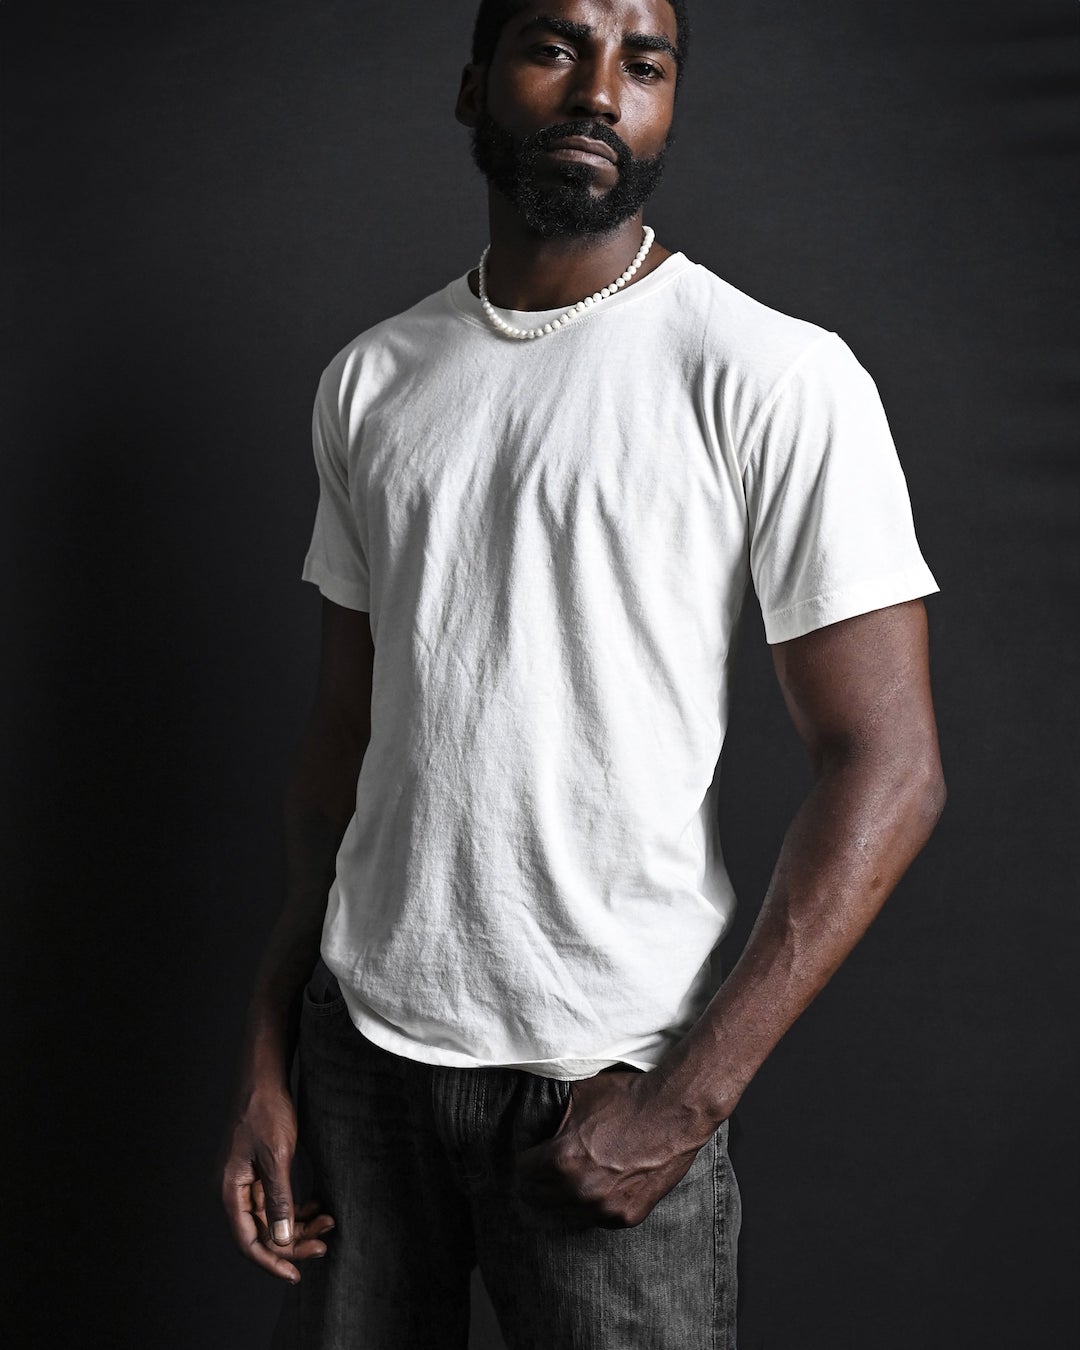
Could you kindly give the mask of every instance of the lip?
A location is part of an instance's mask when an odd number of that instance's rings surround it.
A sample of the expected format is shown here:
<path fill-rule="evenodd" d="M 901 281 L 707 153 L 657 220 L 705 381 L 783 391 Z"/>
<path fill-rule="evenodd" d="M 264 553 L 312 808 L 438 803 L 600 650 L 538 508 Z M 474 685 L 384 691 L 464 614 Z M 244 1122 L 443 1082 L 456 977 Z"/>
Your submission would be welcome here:
<path fill-rule="evenodd" d="M 589 156 L 601 158 L 612 164 L 617 164 L 618 157 L 614 149 L 604 142 L 595 139 L 575 136 L 560 139 L 552 142 L 545 148 L 549 151 L 564 150 L 577 151 Z"/>

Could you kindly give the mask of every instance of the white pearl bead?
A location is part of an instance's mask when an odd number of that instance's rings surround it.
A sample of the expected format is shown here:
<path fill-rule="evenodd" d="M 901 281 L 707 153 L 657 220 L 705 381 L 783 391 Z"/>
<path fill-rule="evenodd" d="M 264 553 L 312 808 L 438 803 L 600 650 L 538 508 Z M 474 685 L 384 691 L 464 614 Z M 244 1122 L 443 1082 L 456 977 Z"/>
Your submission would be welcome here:
<path fill-rule="evenodd" d="M 497 314 L 486 293 L 486 266 L 490 245 L 483 250 L 478 267 L 479 285 L 479 296 L 484 314 L 491 326 L 504 335 L 519 341 L 533 340 L 555 331 L 568 324 L 579 314 L 615 294 L 631 281 L 640 268 L 651 247 L 655 234 L 651 227 L 644 226 L 641 246 L 627 270 L 613 282 L 569 308 L 559 317 L 542 326 L 531 329 L 519 329 L 508 323 Z"/>

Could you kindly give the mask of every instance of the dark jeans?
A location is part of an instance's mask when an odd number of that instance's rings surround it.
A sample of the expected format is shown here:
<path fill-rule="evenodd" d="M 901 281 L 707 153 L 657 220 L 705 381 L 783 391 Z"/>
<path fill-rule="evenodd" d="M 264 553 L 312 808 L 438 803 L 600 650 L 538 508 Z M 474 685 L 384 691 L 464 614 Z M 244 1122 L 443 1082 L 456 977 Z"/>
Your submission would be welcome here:
<path fill-rule="evenodd" d="M 555 1133 L 569 1101 L 570 1083 L 511 1069 L 458 1069 L 428 1065 L 391 1054 L 370 1042 L 353 1026 L 336 986 L 321 963 L 305 993 L 300 1037 L 299 1134 L 315 1168 L 315 1195 L 336 1220 L 325 1258 L 304 1263 L 301 1283 L 288 1291 L 274 1346 L 327 1350 L 466 1350 L 471 1270 L 478 1264 L 509 1350 L 728 1350 L 735 1346 L 736 1247 L 740 1218 L 739 1196 L 726 1148 L 726 1123 L 700 1151 L 687 1174 L 640 1225 L 629 1229 L 579 1228 L 517 1202 L 513 1184 L 513 1155 Z"/>

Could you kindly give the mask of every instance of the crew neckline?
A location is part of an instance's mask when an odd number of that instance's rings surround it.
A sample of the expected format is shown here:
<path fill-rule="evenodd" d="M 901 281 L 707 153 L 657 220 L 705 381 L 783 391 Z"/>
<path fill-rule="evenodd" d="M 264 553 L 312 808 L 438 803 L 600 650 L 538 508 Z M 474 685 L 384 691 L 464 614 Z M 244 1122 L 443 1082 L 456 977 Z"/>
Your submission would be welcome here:
<path fill-rule="evenodd" d="M 578 315 L 574 322 L 546 336 L 545 340 L 572 330 L 580 324 L 602 316 L 638 299 L 643 299 L 665 286 L 691 265 L 685 254 L 679 251 L 670 254 L 653 271 Z M 445 292 L 449 301 L 462 317 L 496 337 L 500 336 L 488 322 L 479 298 L 472 293 L 468 283 L 469 271 L 448 284 Z M 511 326 L 525 328 L 540 327 L 565 313 L 568 305 L 545 310 L 521 311 L 494 306 L 495 313 Z"/>

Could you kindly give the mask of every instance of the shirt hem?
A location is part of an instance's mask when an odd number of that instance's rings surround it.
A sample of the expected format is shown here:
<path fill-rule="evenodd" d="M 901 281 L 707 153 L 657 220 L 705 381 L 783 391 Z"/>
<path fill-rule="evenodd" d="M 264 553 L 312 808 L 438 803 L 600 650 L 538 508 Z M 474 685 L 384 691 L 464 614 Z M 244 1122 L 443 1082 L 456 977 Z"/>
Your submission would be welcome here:
<path fill-rule="evenodd" d="M 604 1055 L 599 1056 L 573 1055 L 536 1060 L 498 1060 L 482 1059 L 463 1052 L 431 1046 L 406 1036 L 364 1004 L 342 984 L 341 989 L 350 1017 L 359 1032 L 374 1044 L 390 1053 L 433 1066 L 460 1068 L 506 1068 L 532 1073 L 537 1076 L 573 1081 L 589 1077 L 602 1069 L 621 1062 L 646 1072 L 656 1067 L 657 1063 L 632 1054 Z M 563 1060 L 589 1065 L 585 1073 L 571 1074 L 557 1071 Z"/>
<path fill-rule="evenodd" d="M 771 645 L 798 637 L 842 620 L 938 592 L 939 588 L 930 570 L 924 565 L 866 581 L 854 586 L 820 595 L 763 615 L 767 643 Z"/>
<path fill-rule="evenodd" d="M 304 563 L 301 575 L 302 580 L 315 584 L 323 596 L 335 603 L 347 608 L 366 613 L 370 612 L 370 592 L 360 584 L 338 577 L 327 570 L 320 560 L 309 556 Z"/>

